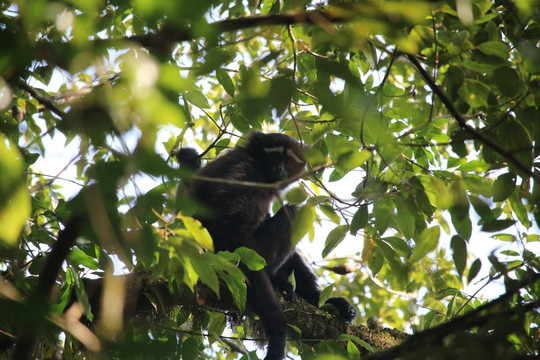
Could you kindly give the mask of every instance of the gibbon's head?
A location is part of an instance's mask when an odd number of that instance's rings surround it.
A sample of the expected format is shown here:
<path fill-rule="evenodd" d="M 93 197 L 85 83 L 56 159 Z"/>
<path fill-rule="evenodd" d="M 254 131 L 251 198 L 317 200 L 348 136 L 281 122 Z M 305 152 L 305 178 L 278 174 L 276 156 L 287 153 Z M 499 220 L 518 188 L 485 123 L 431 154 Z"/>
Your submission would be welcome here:
<path fill-rule="evenodd" d="M 198 170 L 201 166 L 201 161 L 200 157 L 198 153 L 195 149 L 191 148 L 180 148 L 175 155 L 181 167 L 186 167 L 189 169 L 181 169 L 184 170 L 188 170 L 193 171 Z"/>
<path fill-rule="evenodd" d="M 266 182 L 274 182 L 287 179 L 295 176 L 299 174 L 304 170 L 306 162 L 302 152 L 303 149 L 301 144 L 293 138 L 284 134 L 276 133 L 267 134 L 257 131 L 249 134 L 247 142 L 243 147 L 247 152 L 253 156 L 256 161 L 259 168 L 263 170 Z"/>

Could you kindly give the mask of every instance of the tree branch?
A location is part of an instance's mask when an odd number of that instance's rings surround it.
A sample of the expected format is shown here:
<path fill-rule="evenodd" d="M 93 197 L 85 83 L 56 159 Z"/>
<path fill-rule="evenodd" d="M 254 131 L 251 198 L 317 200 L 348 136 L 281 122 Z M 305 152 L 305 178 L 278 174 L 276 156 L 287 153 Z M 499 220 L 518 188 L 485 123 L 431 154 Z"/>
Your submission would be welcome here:
<path fill-rule="evenodd" d="M 54 286 L 63 262 L 65 261 L 74 242 L 79 235 L 81 226 L 81 219 L 78 217 L 73 217 L 69 221 L 59 235 L 57 240 L 53 246 L 51 251 L 40 274 L 37 286 L 27 302 L 29 309 L 34 312 L 39 316 L 43 316 L 47 315 L 47 309 Z M 36 337 L 41 327 L 40 319 L 32 324 L 27 324 L 21 327 L 21 334 L 18 335 L 18 340 L 15 347 L 14 359 L 29 360 L 34 358 L 33 353 L 35 349 L 36 341 Z"/>
<path fill-rule="evenodd" d="M 36 89 L 30 86 L 25 82 L 21 80 L 15 82 L 15 85 L 28 93 L 33 97 L 40 103 L 57 115 L 62 118 L 65 118 L 66 113 L 60 109 L 52 98 L 46 95 L 41 93 Z"/>
<path fill-rule="evenodd" d="M 495 300 L 485 304 L 466 314 L 455 318 L 453 320 L 415 334 L 401 344 L 385 351 L 379 352 L 368 356 L 365 360 L 390 360 L 403 357 L 412 354 L 414 350 L 420 350 L 439 343 L 448 336 L 471 328 L 485 324 L 497 317 L 505 319 L 519 311 L 524 312 L 530 311 L 540 306 L 540 300 L 508 309 L 500 310 L 498 307 L 511 300 L 513 296 L 526 286 L 533 285 L 540 279 L 540 274 L 537 273 L 522 281 L 516 285 L 514 289 L 508 291 Z M 492 312 L 483 314 L 482 313 L 494 308 L 499 309 Z"/>
<path fill-rule="evenodd" d="M 491 139 L 467 124 L 466 120 L 456 108 L 450 99 L 446 95 L 442 89 L 420 64 L 414 55 L 406 54 L 406 55 L 409 60 L 416 68 L 426 83 L 441 100 L 451 114 L 462 129 L 469 133 L 472 137 L 495 151 L 530 177 L 534 178 L 536 181 L 540 181 L 540 175 L 534 172 L 515 157 L 512 151 L 502 148 L 496 141 Z"/>

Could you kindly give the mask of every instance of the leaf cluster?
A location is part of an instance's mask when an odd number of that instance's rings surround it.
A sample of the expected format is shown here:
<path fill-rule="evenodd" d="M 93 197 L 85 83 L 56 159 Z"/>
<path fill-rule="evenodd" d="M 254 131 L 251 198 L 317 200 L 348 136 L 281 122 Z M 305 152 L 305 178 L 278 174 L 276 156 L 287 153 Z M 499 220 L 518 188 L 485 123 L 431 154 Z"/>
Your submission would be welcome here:
<path fill-rule="evenodd" d="M 250 315 L 233 323 L 231 332 L 226 332 L 227 314 L 206 306 L 201 281 L 219 298 L 231 295 L 235 310 L 245 310 L 246 281 L 238 265 L 260 270 L 265 260 L 245 247 L 231 253 L 214 253 L 211 237 L 191 215 L 205 208 L 176 192 L 177 185 L 190 177 L 178 171 L 173 154 L 185 145 L 196 148 L 208 162 L 255 130 L 283 132 L 308 145 L 306 175 L 275 202 L 275 211 L 286 201 L 299 205 L 292 240 L 322 251 L 321 284 L 332 281 L 334 292 L 352 299 L 364 320 L 374 316 L 395 329 L 420 331 L 445 324 L 464 314 L 476 314 L 474 324 L 414 346 L 411 357 L 426 358 L 432 353 L 490 359 L 494 348 L 508 358 L 538 354 L 538 282 L 525 282 L 539 273 L 540 176 L 537 145 L 540 135 L 540 22 L 534 1 L 479 0 L 465 1 L 341 1 L 337 2 L 287 1 L 166 1 L 160 2 L 112 0 L 66 2 L 33 1 L 0 2 L 0 352 L 11 353 L 13 343 L 34 345 L 39 338 L 41 357 L 53 354 L 61 332 L 67 334 L 61 346 L 67 357 L 79 359 L 91 350 L 107 357 L 145 358 L 149 356 L 228 359 L 257 356 L 250 340 Z M 148 272 L 150 280 L 165 279 L 168 294 L 179 299 L 189 292 L 198 304 L 182 306 L 163 315 L 149 328 L 121 315 L 129 306 L 129 286 L 108 282 L 116 272 Z M 303 359 L 334 357 L 356 359 L 372 346 L 350 337 L 314 342 L 297 335 L 288 345 L 289 353 Z M 474 310 L 503 292 L 513 292 L 490 321 Z M 105 281 L 99 310 L 84 282 L 91 277 Z M 139 295 L 161 310 L 162 295 L 146 293 Z M 54 249 L 67 237 L 68 252 L 64 255 Z M 108 306 L 117 316 L 98 316 Z M 81 314 L 74 312 L 73 301 L 81 303 Z M 32 301 L 46 293 L 41 302 Z"/>

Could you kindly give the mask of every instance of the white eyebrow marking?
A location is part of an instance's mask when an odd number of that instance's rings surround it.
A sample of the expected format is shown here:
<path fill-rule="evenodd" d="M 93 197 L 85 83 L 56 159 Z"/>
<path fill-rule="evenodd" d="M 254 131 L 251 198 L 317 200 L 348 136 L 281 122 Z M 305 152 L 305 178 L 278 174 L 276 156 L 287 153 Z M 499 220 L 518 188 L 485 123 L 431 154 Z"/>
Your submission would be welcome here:
<path fill-rule="evenodd" d="M 268 147 L 270 148 L 264 147 L 263 150 L 267 153 L 273 153 L 275 152 L 280 153 L 284 153 L 284 148 L 283 146 L 280 146 L 276 147 Z"/>
<path fill-rule="evenodd" d="M 286 152 L 287 155 L 292 158 L 295 162 L 299 163 L 303 163 L 306 162 L 297 157 L 293 150 L 291 149 L 287 149 Z"/>

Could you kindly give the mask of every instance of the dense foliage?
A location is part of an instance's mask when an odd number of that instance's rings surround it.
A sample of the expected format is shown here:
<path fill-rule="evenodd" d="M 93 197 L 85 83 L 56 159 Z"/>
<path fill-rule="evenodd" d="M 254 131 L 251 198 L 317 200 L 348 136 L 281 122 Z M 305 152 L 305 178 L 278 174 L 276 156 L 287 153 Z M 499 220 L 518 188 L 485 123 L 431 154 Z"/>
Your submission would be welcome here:
<path fill-rule="evenodd" d="M 0 3 L 0 302 L 0 345 L 6 356 L 32 356 L 25 349 L 34 349 L 39 358 L 83 358 L 89 352 L 108 358 L 239 358 L 256 358 L 250 330 L 252 317 L 237 319 L 227 328 L 227 311 L 243 310 L 246 290 L 238 261 L 255 268 L 262 266 L 259 258 L 247 250 L 214 254 L 208 233 L 190 215 L 192 204 L 176 200 L 175 191 L 181 175 L 173 155 L 182 146 L 196 147 L 208 161 L 243 139 L 251 130 L 280 131 L 312 146 L 306 153 L 309 163 L 304 177 L 283 195 L 281 201 L 301 204 L 294 235 L 308 254 L 313 244 L 322 243 L 321 285 L 351 299 L 360 311 L 359 324 L 374 316 L 387 326 L 418 334 L 393 353 L 379 352 L 373 358 L 413 357 L 503 359 L 538 354 L 540 290 L 539 271 L 540 172 L 536 142 L 540 135 L 540 13 L 533 0 L 504 0 L 312 2 L 307 0 L 191 1 L 98 0 L 70 1 L 20 0 Z M 374 348 L 353 335 L 318 342 L 290 341 L 289 356 L 354 359 Z M 165 307 L 162 293 L 141 291 L 140 276 L 134 285 L 117 273 L 143 274 L 144 282 L 161 285 L 176 303 Z M 127 315 L 133 297 L 146 299 L 156 313 L 149 319 Z M 232 299 L 229 309 L 218 309 L 207 304 L 212 294 L 224 299 L 229 291 Z M 103 289 L 96 302 L 89 290 L 91 282 L 83 278 L 101 281 Z M 290 330 L 305 339 L 297 323 Z M 185 300 L 193 293 L 199 294 L 192 304 Z M 202 297 L 201 282 L 210 290 Z"/>

